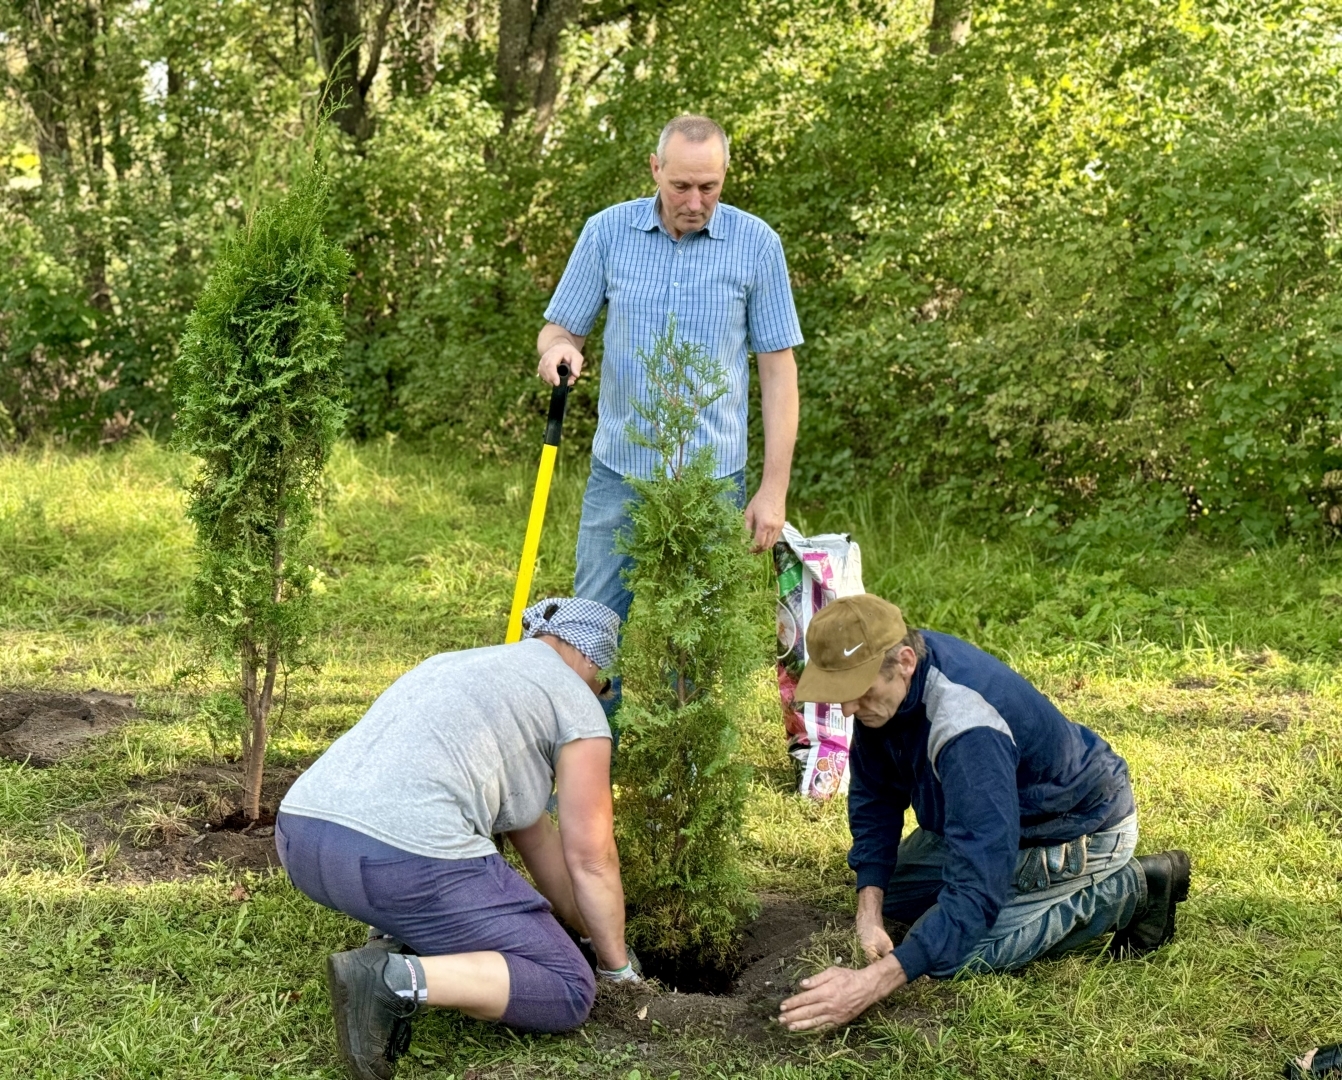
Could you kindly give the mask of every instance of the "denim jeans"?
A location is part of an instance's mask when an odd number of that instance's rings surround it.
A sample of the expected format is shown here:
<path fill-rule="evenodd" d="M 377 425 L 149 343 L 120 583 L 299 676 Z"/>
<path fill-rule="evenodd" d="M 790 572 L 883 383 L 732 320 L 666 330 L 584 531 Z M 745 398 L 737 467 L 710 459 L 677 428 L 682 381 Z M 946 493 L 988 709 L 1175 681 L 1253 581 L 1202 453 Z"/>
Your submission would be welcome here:
<path fill-rule="evenodd" d="M 577 597 L 597 601 L 616 611 L 622 621 L 627 618 L 631 597 L 621 573 L 633 567 L 633 559 L 616 551 L 616 536 L 627 533 L 632 524 L 626 506 L 639 498 L 622 476 L 593 457 L 589 479 L 584 496 L 577 544 L 574 592 Z M 734 485 L 733 500 L 740 509 L 744 507 L 745 478 L 743 469 L 730 477 Z"/>
<path fill-rule="evenodd" d="M 621 475 L 592 457 L 590 474 L 584 497 L 576 551 L 575 596 L 600 602 L 615 611 L 623 622 L 627 617 L 632 597 L 621 574 L 634 566 L 631 558 L 616 551 L 617 536 L 628 533 L 631 523 L 626 506 L 639 497 Z M 744 508 L 745 478 L 743 469 L 730 477 L 734 485 L 732 497 L 738 508 Z M 615 681 L 611 698 L 602 702 L 608 717 L 613 715 L 620 698 L 619 680 Z"/>
<path fill-rule="evenodd" d="M 1019 968 L 1039 957 L 1054 957 L 1083 946 L 1106 933 L 1126 926 L 1146 899 L 1145 875 L 1132 859 L 1139 833 L 1135 813 L 1111 828 L 1065 844 L 1020 849 L 1012 892 L 993 926 L 958 969 L 933 968 L 929 973 L 935 978 L 948 978 L 960 971 L 1005 971 Z M 884 913 L 888 919 L 917 924 L 929 916 L 943 883 L 943 868 L 950 852 L 942 837 L 918 828 L 899 844 L 897 865 L 885 894 Z"/>

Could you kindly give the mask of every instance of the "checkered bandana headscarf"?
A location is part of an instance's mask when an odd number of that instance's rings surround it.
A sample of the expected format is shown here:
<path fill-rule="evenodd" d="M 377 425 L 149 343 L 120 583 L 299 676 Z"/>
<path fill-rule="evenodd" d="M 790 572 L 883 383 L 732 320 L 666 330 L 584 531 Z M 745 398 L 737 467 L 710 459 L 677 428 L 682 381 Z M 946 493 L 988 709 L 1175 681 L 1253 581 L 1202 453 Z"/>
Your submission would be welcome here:
<path fill-rule="evenodd" d="M 609 668 L 615 659 L 620 621 L 617 613 L 599 602 L 577 598 L 546 598 L 526 609 L 522 615 L 523 637 L 530 638 L 544 634 L 553 635 L 580 651 L 601 669 Z"/>

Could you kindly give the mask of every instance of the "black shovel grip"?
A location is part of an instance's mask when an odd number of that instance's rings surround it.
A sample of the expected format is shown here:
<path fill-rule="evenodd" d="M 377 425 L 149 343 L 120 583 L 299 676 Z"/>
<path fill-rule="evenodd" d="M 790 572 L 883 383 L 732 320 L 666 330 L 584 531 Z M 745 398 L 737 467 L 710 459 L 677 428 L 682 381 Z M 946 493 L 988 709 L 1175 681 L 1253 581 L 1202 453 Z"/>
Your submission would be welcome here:
<path fill-rule="evenodd" d="M 545 444 L 557 447 L 560 443 L 561 431 L 570 387 L 568 382 L 570 371 L 568 365 L 560 363 L 557 370 L 560 382 L 552 391 L 544 440 Z"/>

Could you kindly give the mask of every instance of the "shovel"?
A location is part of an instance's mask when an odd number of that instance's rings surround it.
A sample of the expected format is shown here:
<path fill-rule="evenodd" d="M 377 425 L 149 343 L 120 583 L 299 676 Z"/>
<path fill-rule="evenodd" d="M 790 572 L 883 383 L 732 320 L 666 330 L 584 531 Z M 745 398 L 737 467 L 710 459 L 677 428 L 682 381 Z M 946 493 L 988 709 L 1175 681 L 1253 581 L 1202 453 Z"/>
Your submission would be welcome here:
<path fill-rule="evenodd" d="M 522 638 L 522 618 L 530 593 L 539 544 L 570 385 L 568 381 L 570 370 L 566 364 L 559 364 L 557 371 L 560 382 L 552 391 L 541 457 L 505 639 L 505 643 L 514 643 Z"/>

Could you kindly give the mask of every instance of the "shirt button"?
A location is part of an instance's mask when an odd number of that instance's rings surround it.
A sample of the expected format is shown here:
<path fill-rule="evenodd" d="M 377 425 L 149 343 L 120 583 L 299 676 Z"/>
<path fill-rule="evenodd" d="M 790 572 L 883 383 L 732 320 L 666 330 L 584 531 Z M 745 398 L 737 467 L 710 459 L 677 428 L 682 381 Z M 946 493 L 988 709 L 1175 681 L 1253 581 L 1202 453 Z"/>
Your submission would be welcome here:
<path fill-rule="evenodd" d="M 679 283 L 677 282 L 673 282 L 673 287 L 678 287 L 679 285 Z"/>

